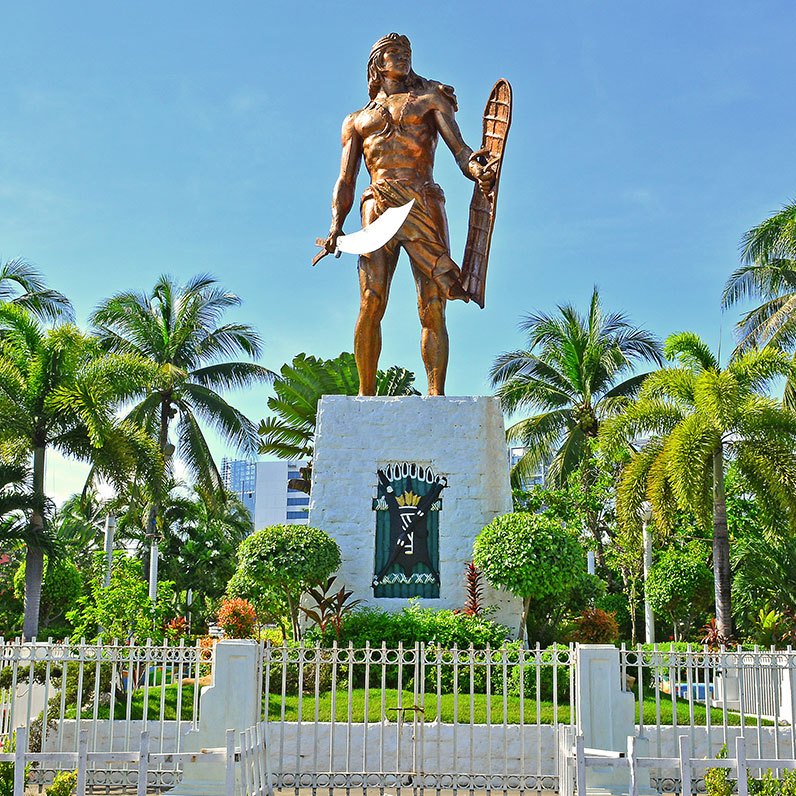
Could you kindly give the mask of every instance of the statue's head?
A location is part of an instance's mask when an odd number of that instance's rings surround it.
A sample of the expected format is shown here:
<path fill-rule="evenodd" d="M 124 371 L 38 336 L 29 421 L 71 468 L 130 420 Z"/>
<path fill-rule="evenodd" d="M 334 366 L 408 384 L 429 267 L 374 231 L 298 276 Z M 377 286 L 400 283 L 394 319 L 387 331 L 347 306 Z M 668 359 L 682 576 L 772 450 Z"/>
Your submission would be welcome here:
<path fill-rule="evenodd" d="M 371 50 L 367 67 L 368 89 L 370 98 L 373 99 L 379 92 L 382 82 L 382 75 L 385 70 L 385 57 L 389 58 L 390 54 L 400 53 L 405 56 L 406 64 L 406 82 L 410 87 L 419 84 L 421 79 L 414 72 L 411 67 L 411 45 L 408 37 L 392 32 L 375 42 Z"/>

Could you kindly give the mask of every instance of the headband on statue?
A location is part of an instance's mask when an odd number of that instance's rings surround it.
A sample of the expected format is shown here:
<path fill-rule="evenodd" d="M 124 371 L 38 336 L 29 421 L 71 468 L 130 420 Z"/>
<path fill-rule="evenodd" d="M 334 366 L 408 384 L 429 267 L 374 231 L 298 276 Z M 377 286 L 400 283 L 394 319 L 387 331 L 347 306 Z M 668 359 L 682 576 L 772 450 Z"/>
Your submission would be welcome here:
<path fill-rule="evenodd" d="M 404 35 L 393 32 L 386 35 L 374 43 L 370 53 L 371 58 L 379 54 L 389 46 L 394 45 L 398 45 L 404 48 L 411 53 L 411 45 L 409 39 Z"/>

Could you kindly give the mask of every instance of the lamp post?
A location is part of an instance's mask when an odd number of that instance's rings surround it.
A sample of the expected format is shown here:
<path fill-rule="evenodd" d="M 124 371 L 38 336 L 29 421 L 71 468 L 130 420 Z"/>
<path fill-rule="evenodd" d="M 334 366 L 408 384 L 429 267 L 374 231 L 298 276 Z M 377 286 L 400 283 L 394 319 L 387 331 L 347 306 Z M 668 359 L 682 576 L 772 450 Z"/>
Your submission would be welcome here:
<path fill-rule="evenodd" d="M 643 557 L 644 595 L 645 635 L 647 643 L 655 643 L 655 629 L 654 614 L 648 598 L 647 585 L 652 562 L 652 538 L 648 528 L 653 516 L 652 504 L 648 501 L 644 501 L 640 508 L 639 515 L 642 522 Z"/>
<path fill-rule="evenodd" d="M 116 526 L 116 520 L 115 516 L 109 514 L 106 518 L 104 534 L 104 550 L 106 559 L 106 563 L 103 583 L 106 588 L 110 585 L 113 557 L 114 537 Z"/>

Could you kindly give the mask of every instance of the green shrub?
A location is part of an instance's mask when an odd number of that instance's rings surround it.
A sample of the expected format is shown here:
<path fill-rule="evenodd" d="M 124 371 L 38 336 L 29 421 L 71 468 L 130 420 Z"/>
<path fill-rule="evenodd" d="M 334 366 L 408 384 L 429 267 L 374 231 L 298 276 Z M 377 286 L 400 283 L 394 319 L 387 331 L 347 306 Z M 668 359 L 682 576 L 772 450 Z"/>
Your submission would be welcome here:
<path fill-rule="evenodd" d="M 46 792 L 47 796 L 71 796 L 75 791 L 77 784 L 77 770 L 73 771 L 60 771 L 55 774 L 52 784 L 46 788 Z"/>
<path fill-rule="evenodd" d="M 405 646 L 417 643 L 433 644 L 443 648 L 451 648 L 455 645 L 461 648 L 485 649 L 489 645 L 498 648 L 510 635 L 509 629 L 481 615 L 473 616 L 450 610 L 439 610 L 421 607 L 414 599 L 407 608 L 393 613 L 370 607 L 355 611 L 344 618 L 341 624 L 339 645 L 343 646 L 350 643 L 356 648 L 364 648 L 368 641 L 372 647 L 384 645 L 388 648 L 397 648 L 400 642 Z M 337 638 L 330 628 L 324 633 L 313 627 L 306 635 L 308 641 L 318 640 L 323 646 L 330 646 Z"/>
<path fill-rule="evenodd" d="M 62 620 L 67 611 L 71 610 L 81 595 L 83 581 L 80 572 L 72 561 L 66 558 L 54 559 L 46 557 L 41 592 L 40 615 L 40 625 L 44 628 L 51 624 L 56 626 L 64 624 Z M 14 595 L 21 603 L 24 599 L 26 563 L 22 560 L 14 576 Z M 45 637 L 41 631 L 39 637 Z M 71 634 L 71 627 L 66 635 Z"/>
<path fill-rule="evenodd" d="M 568 616 L 581 610 L 605 588 L 599 579 L 587 573 L 586 553 L 576 534 L 563 527 L 560 521 L 544 515 L 527 512 L 518 512 L 499 516 L 481 530 L 474 543 L 474 562 L 491 586 L 504 588 L 523 600 L 523 626 L 529 642 L 537 642 L 546 645 L 558 638 L 560 626 Z"/>
<path fill-rule="evenodd" d="M 236 571 L 228 585 L 228 595 L 248 599 L 259 609 L 270 601 L 272 595 L 281 599 L 290 618 L 294 639 L 300 639 L 299 608 L 301 597 L 309 588 L 326 580 L 341 565 L 340 550 L 335 540 L 322 530 L 304 525 L 275 525 L 255 532 L 241 543 L 237 553 L 238 561 Z M 260 616 L 261 621 L 279 621 L 279 616 Z"/>
<path fill-rule="evenodd" d="M 627 596 L 622 593 L 608 593 L 596 599 L 594 604 L 595 608 L 614 614 L 619 627 L 619 639 L 630 639 L 632 635 L 632 629 L 631 608 Z"/>

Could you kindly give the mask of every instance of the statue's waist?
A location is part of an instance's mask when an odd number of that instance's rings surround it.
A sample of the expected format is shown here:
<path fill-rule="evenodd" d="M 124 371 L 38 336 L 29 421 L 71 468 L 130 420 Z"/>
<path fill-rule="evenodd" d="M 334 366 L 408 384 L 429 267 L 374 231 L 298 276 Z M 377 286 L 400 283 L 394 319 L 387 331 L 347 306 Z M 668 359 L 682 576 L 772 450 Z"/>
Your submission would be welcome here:
<path fill-rule="evenodd" d="M 429 200 L 444 201 L 445 197 L 442 188 L 433 181 L 425 181 L 407 178 L 394 178 L 381 178 L 373 181 L 363 192 L 361 202 L 374 198 L 378 202 L 393 205 L 405 204 L 413 199 L 424 203 Z"/>

